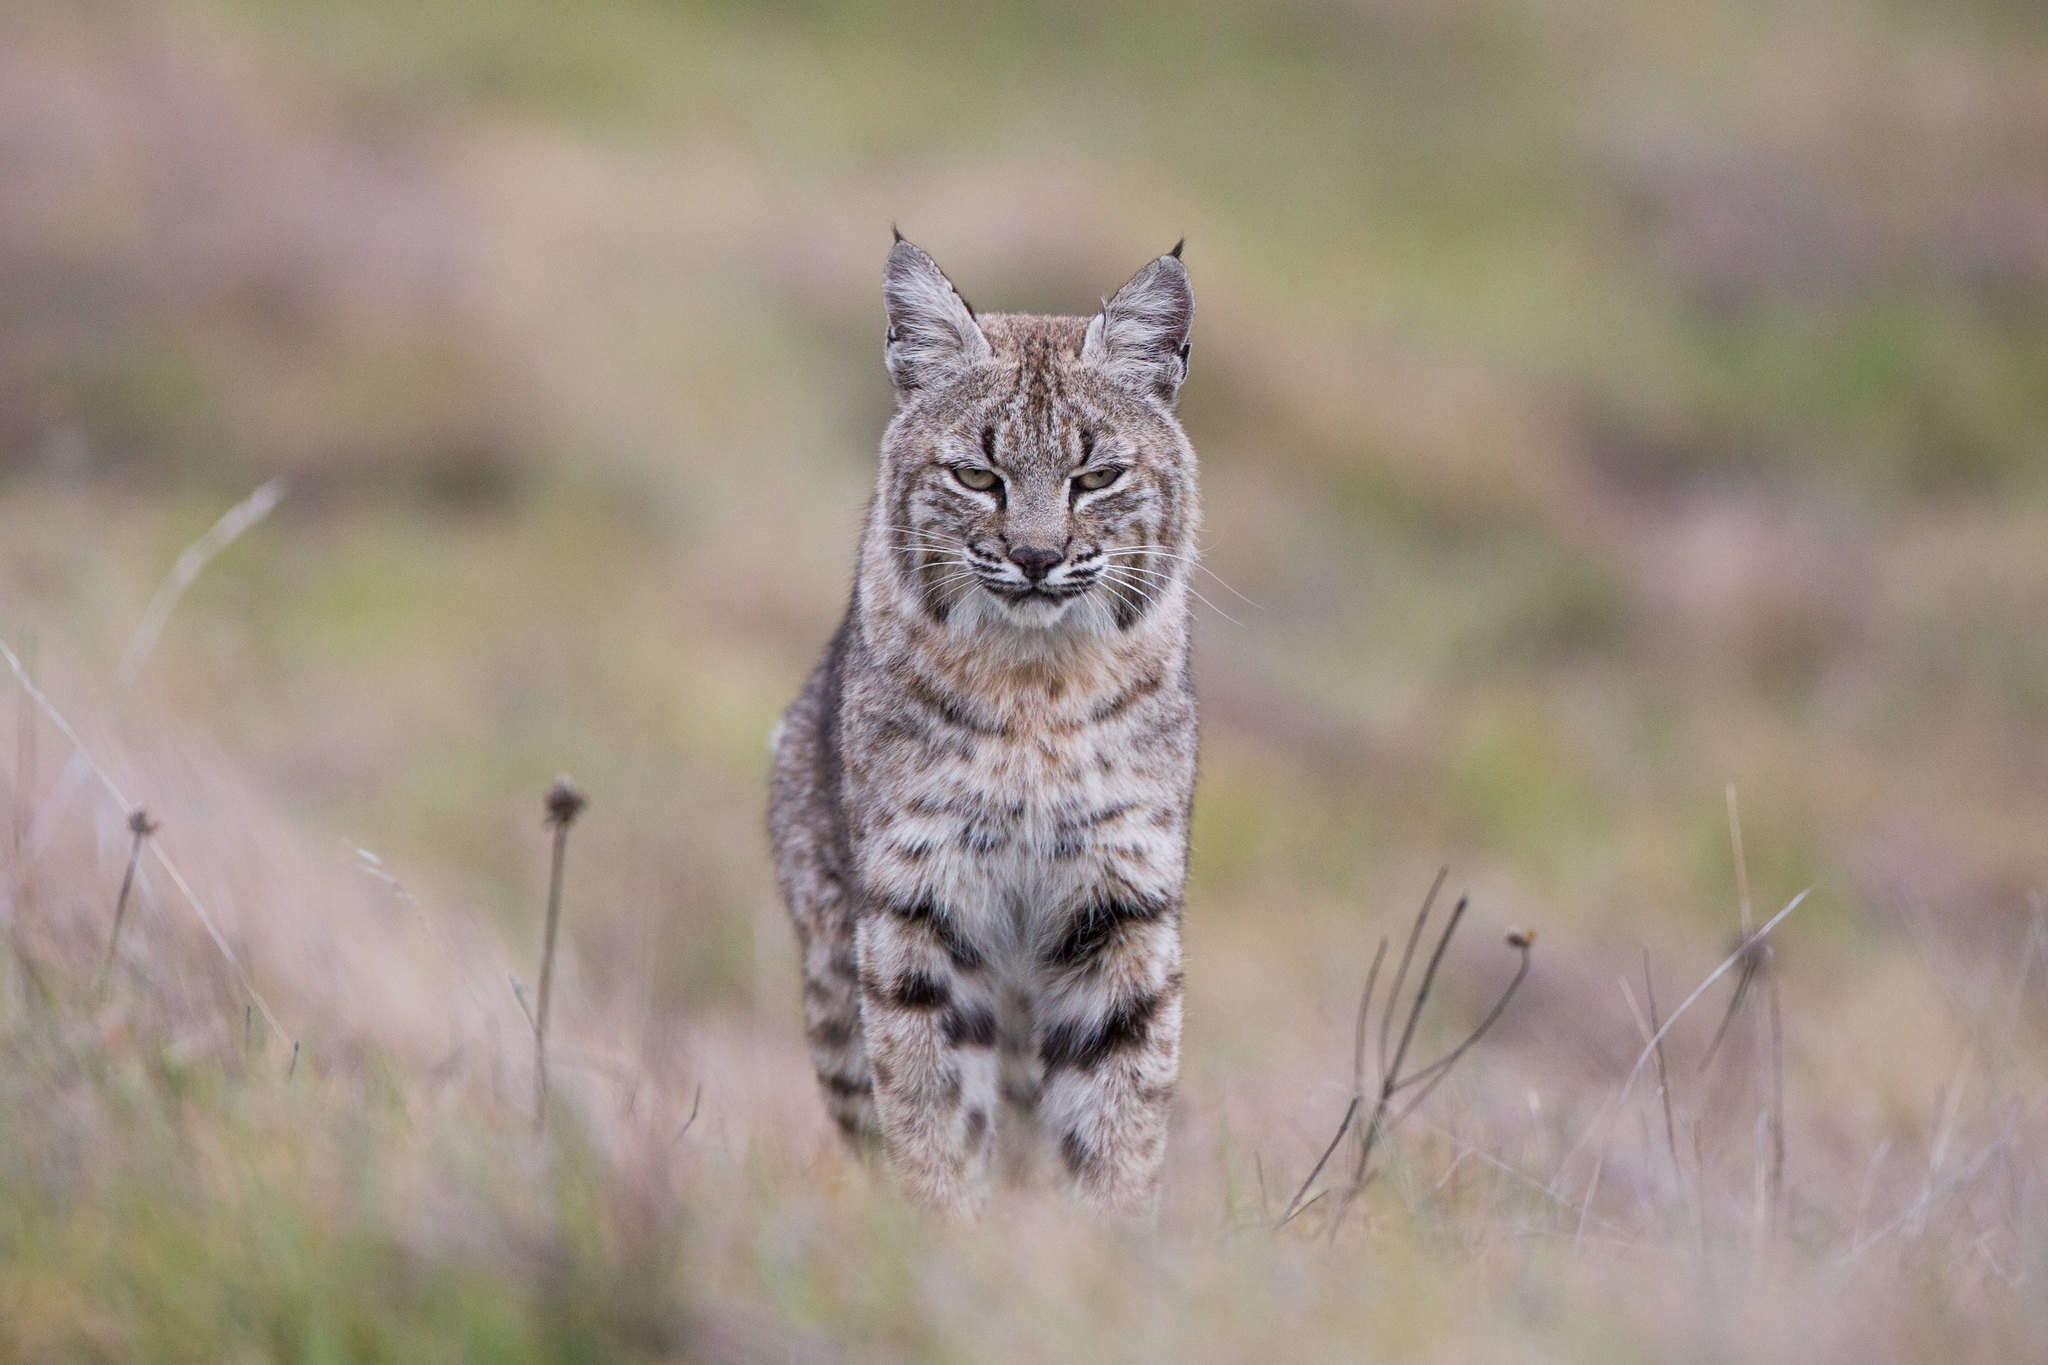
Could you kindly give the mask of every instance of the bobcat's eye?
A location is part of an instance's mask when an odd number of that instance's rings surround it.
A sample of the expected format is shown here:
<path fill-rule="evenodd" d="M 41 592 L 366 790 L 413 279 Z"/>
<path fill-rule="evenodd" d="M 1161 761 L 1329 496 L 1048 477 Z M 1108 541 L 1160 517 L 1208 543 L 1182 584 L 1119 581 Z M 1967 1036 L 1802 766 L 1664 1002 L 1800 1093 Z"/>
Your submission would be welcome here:
<path fill-rule="evenodd" d="M 1112 466 L 1088 470 L 1074 477 L 1073 483 L 1076 488 L 1082 491 L 1095 491 L 1106 487 L 1113 482 L 1124 472 L 1122 468 Z"/>
<path fill-rule="evenodd" d="M 991 469 L 969 466 L 955 466 L 952 471 L 956 479 L 966 488 L 976 491 L 988 491 L 996 487 L 1000 479 Z"/>

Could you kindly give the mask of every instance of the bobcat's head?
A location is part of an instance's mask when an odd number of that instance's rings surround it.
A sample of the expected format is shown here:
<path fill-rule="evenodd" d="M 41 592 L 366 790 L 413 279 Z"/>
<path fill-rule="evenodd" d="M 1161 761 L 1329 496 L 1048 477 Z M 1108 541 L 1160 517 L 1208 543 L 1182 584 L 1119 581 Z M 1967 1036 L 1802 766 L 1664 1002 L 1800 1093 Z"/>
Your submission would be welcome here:
<path fill-rule="evenodd" d="M 885 356 L 900 408 L 885 437 L 880 483 L 867 554 L 888 556 L 898 583 L 935 619 L 967 628 L 987 624 L 1101 633 L 1129 630 L 1158 610 L 1185 610 L 1180 590 L 1193 563 L 1196 524 L 1195 458 L 1174 413 L 1176 396 L 1187 369 L 1193 300 L 1179 247 L 1146 265 L 1090 318 L 976 314 L 928 254 L 899 237 L 888 259 L 885 286 L 888 327 Z"/>

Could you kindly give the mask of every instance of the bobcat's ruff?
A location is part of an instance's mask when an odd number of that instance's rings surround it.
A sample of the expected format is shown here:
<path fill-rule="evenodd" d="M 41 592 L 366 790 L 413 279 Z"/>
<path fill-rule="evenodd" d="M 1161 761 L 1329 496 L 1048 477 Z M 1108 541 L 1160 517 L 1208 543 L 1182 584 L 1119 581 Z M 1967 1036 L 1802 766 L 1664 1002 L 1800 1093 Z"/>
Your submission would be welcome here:
<path fill-rule="evenodd" d="M 1090 319 L 974 314 L 929 256 L 899 238 L 886 267 L 887 359 L 900 409 L 888 428 L 848 614 L 775 736 L 770 819 L 778 873 L 802 946 L 807 1037 L 831 1113 L 856 1144 L 879 1139 L 891 1171 L 915 1198 L 953 1213 L 971 1213 L 986 1199 L 1000 1113 L 1006 1145 L 1044 1127 L 1072 1189 L 1087 1202 L 1124 1210 L 1146 1207 L 1155 1190 L 1178 1063 L 1183 986 L 1179 934 L 1197 734 L 1188 674 L 1188 580 L 1196 555 L 1195 458 L 1173 411 L 1187 362 L 1192 299 L 1178 250 L 1147 265 Z"/>

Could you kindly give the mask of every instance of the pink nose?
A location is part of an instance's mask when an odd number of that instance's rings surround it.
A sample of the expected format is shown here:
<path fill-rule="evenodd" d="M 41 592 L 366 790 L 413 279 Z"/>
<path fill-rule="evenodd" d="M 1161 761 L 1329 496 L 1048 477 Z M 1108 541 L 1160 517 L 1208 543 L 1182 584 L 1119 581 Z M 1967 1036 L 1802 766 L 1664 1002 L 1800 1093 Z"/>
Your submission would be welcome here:
<path fill-rule="evenodd" d="M 1061 552 L 1049 548 L 1026 546 L 1009 547 L 1008 557 L 1021 568 L 1028 579 L 1034 583 L 1043 579 L 1050 569 L 1058 564 L 1063 557 Z"/>

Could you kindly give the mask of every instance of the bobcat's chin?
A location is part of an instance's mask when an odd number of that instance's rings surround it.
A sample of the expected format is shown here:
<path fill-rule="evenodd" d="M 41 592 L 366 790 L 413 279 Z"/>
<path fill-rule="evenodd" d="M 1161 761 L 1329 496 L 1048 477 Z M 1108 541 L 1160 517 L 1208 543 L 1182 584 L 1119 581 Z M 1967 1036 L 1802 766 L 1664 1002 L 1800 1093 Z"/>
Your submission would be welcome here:
<path fill-rule="evenodd" d="M 1113 633 L 1116 628 L 1114 612 L 1098 600 L 1096 592 L 1087 590 L 1058 595 L 1041 592 L 1005 593 L 979 584 L 954 606 L 947 622 L 959 630 L 995 629 L 1036 634 L 1089 635 Z"/>
<path fill-rule="evenodd" d="M 1082 594 L 1073 594 L 1061 597 L 1035 592 L 1028 594 L 998 597 L 1001 607 L 1013 621 L 1028 628 L 1051 629 L 1058 628 L 1081 602 Z"/>

